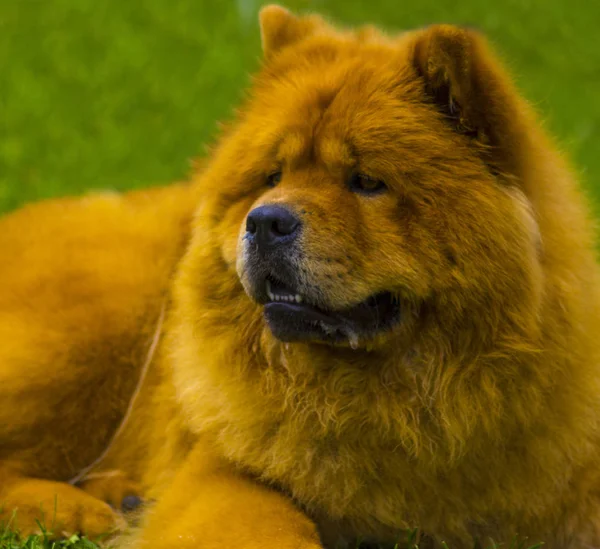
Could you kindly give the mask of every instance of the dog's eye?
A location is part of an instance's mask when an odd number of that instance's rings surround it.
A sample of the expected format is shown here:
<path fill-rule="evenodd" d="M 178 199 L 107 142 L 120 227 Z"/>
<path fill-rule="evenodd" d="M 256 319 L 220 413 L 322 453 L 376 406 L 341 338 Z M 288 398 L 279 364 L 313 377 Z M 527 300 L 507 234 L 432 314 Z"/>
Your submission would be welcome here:
<path fill-rule="evenodd" d="M 282 173 L 281 171 L 277 171 L 270 174 L 267 178 L 266 185 L 271 188 L 274 187 L 281 181 Z"/>
<path fill-rule="evenodd" d="M 354 192 L 366 195 L 373 195 L 385 191 L 386 187 L 385 183 L 382 181 L 360 173 L 356 173 L 351 176 L 348 184 L 351 191 Z"/>

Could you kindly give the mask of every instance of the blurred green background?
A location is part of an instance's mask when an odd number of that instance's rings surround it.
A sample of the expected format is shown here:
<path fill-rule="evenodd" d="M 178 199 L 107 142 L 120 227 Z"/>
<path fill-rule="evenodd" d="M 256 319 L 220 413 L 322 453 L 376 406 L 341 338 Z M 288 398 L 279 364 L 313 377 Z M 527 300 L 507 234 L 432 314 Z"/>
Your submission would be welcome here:
<path fill-rule="evenodd" d="M 256 14 L 263 1 L 251 0 L 0 0 L 0 212 L 16 207 L 25 201 L 93 189 L 125 189 L 172 181 L 189 173 L 191 159 L 202 154 L 216 132 L 216 120 L 228 118 L 248 81 L 248 74 L 257 67 L 260 53 Z M 453 22 L 475 26 L 487 32 L 509 65 L 526 96 L 533 101 L 565 150 L 570 152 L 600 213 L 600 3 L 593 0 L 286 0 L 286 7 L 298 10 L 314 10 L 347 24 L 373 22 L 393 31 L 435 22 Z"/>

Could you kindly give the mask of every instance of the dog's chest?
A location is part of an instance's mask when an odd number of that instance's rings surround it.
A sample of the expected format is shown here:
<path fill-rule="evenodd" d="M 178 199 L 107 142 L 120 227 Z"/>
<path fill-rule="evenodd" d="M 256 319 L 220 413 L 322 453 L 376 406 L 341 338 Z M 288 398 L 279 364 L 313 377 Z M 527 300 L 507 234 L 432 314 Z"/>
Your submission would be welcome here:
<path fill-rule="evenodd" d="M 410 475 L 405 452 L 398 443 L 371 436 L 358 437 L 356 432 L 348 439 L 325 432 L 315 423 L 305 422 L 302 426 L 294 419 L 254 425 L 253 447 L 245 443 L 236 447 L 233 439 L 226 443 L 231 457 L 269 483 L 289 494 L 317 520 L 338 525 L 345 536 L 388 533 L 406 528 L 413 523 L 405 479 Z"/>

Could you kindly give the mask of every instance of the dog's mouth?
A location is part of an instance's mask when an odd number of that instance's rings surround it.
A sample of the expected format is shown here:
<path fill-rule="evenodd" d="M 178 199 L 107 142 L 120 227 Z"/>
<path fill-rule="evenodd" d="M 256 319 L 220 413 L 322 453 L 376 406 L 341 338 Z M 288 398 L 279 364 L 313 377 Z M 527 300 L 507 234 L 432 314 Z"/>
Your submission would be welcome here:
<path fill-rule="evenodd" d="M 320 307 L 300 290 L 287 285 L 273 276 L 268 274 L 265 281 L 264 292 L 264 315 L 270 329 L 275 337 L 283 342 L 306 341 L 319 341 L 331 343 L 347 343 L 353 348 L 357 348 L 361 339 L 391 329 L 400 319 L 401 310 L 399 300 L 390 292 L 380 292 L 351 307 L 339 310 L 330 310 Z"/>

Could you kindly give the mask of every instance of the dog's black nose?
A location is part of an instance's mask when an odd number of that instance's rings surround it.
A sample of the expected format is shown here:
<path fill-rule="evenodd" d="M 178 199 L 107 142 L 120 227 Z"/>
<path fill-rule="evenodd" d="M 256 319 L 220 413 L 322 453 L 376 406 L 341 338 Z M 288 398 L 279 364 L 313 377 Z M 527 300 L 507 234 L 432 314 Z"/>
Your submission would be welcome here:
<path fill-rule="evenodd" d="M 258 247 L 264 248 L 291 242 L 298 234 L 301 223 L 299 219 L 290 211 L 283 207 L 275 205 L 264 205 L 254 209 L 248 214 L 246 222 L 246 232 L 254 237 Z"/>

